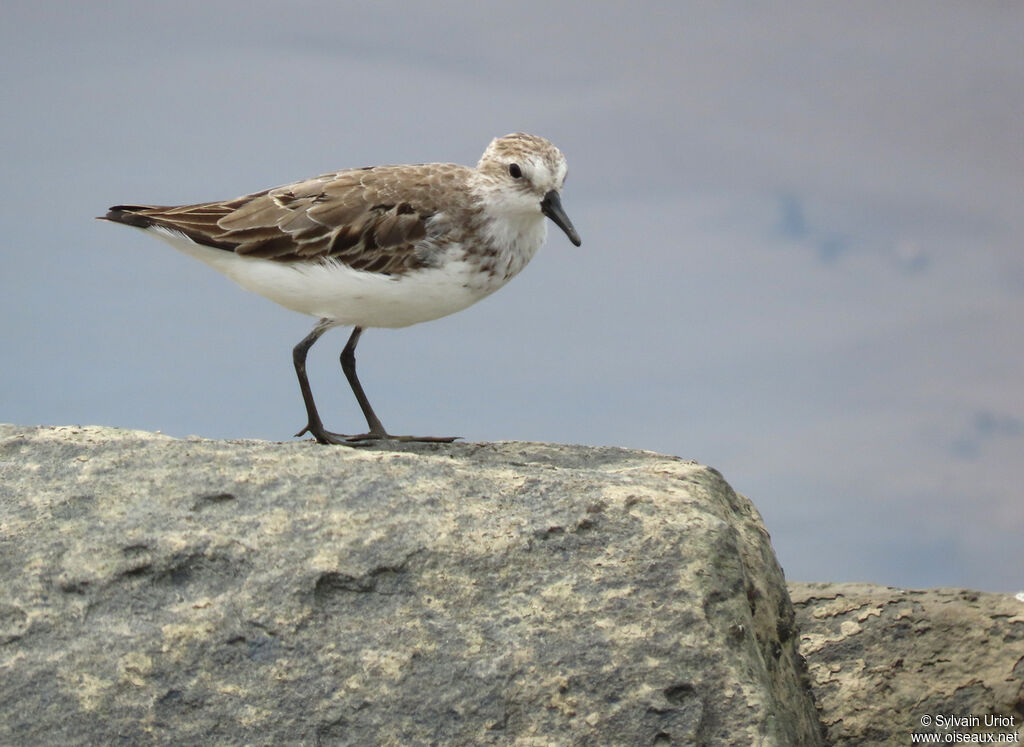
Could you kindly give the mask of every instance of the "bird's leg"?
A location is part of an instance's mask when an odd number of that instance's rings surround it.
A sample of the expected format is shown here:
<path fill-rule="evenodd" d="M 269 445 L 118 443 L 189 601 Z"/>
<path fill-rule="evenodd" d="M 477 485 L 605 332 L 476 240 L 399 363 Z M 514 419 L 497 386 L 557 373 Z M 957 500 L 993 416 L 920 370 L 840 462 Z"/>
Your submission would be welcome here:
<path fill-rule="evenodd" d="M 394 436 L 387 433 L 379 419 L 374 412 L 358 379 L 356 371 L 355 349 L 362 333 L 363 328 L 356 326 L 340 356 L 341 366 L 368 424 L 369 432 L 358 436 L 351 436 L 347 438 L 347 443 L 353 443 L 363 441 L 386 440 L 392 440 L 414 442 L 441 442 L 445 443 L 454 441 L 457 437 L 430 437 L 408 436 Z"/>
<path fill-rule="evenodd" d="M 385 439 L 389 437 L 381 422 L 374 412 L 358 379 L 356 371 L 355 350 L 363 330 L 360 326 L 356 326 L 341 354 L 340 359 L 341 366 L 367 422 L 369 431 L 361 437 L 352 438 L 378 439 Z"/>
<path fill-rule="evenodd" d="M 387 433 L 379 419 L 374 412 L 356 374 L 355 349 L 363 330 L 360 326 L 355 327 L 340 357 L 342 368 L 368 424 L 369 432 L 357 435 L 347 435 L 330 432 L 324 428 L 313 398 L 306 371 L 306 359 L 309 350 L 324 333 L 334 325 L 329 319 L 321 319 L 312 332 L 293 349 L 293 360 L 307 414 L 307 425 L 295 437 L 308 433 L 320 443 L 352 445 L 382 440 L 437 442 L 452 442 L 456 437 L 435 437 L 393 436 Z"/>
<path fill-rule="evenodd" d="M 295 435 L 300 436 L 308 432 L 321 444 L 342 444 L 346 443 L 345 437 L 326 431 L 318 414 L 306 373 L 306 358 L 309 350 L 316 342 L 332 325 L 329 319 L 321 319 L 309 335 L 293 348 L 293 360 L 307 414 L 307 425 Z"/>

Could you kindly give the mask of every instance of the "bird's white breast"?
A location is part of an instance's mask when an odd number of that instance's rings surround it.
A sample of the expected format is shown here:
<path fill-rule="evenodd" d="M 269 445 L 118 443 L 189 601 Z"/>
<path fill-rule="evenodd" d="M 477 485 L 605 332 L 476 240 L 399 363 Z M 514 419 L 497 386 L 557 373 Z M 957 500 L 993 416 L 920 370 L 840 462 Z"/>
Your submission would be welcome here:
<path fill-rule="evenodd" d="M 185 253 L 208 264 L 246 289 L 263 296 L 289 309 L 316 317 L 330 319 L 341 325 L 398 328 L 443 317 L 466 308 L 502 287 L 530 261 L 543 241 L 545 233 L 543 222 L 524 233 L 498 225 L 505 221 L 488 221 L 496 251 L 481 257 L 474 246 L 466 247 L 456 242 L 449 243 L 443 252 L 436 254 L 432 266 L 401 274 L 385 275 L 353 269 L 337 261 L 301 262 L 293 263 L 250 257 L 198 244 L 177 232 L 158 228 L 147 229 Z"/>

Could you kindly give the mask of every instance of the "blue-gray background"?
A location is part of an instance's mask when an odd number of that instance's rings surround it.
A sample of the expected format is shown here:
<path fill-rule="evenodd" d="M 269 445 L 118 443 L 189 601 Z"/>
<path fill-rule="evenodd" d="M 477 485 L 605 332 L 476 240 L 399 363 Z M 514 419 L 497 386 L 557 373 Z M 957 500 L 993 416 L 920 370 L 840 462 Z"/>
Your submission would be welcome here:
<path fill-rule="evenodd" d="M 561 147 L 571 166 L 563 201 L 584 240 L 577 250 L 557 230 L 528 269 L 503 291 L 462 314 L 406 330 L 370 330 L 359 347 L 361 376 L 382 419 L 393 431 L 461 435 L 470 440 L 521 439 L 609 444 L 666 452 L 712 464 L 762 510 L 788 577 L 805 580 L 865 580 L 903 586 L 959 585 L 1012 592 L 1024 586 L 1024 134 L 1024 6 L 1018 3 L 733 4 L 554 2 L 481 3 L 289 2 L 6 2 L 0 32 L 2 267 L 0 293 L 0 420 L 24 424 L 103 424 L 217 438 L 286 439 L 305 422 L 289 353 L 313 322 L 243 291 L 208 268 L 133 230 L 92 220 L 110 204 L 127 201 L 174 203 L 225 198 L 342 167 L 424 161 L 475 162 L 491 137 L 519 129 L 544 135 Z M 311 353 L 311 378 L 329 428 L 354 431 L 363 424 L 336 362 L 346 333 L 335 330 Z"/>

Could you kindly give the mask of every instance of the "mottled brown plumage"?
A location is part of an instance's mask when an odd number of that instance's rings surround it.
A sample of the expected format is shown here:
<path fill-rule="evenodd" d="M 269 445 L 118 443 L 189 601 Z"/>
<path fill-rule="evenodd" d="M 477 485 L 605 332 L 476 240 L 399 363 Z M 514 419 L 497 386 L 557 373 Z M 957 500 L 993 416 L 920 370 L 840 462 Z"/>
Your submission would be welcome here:
<path fill-rule="evenodd" d="M 432 234 L 438 235 L 453 220 L 469 225 L 477 221 L 480 210 L 464 192 L 452 187 L 465 180 L 468 168 L 453 164 L 425 164 L 417 166 L 387 166 L 339 171 L 225 201 L 179 206 L 121 205 L 111 208 L 106 219 L 143 228 L 157 226 L 179 232 L 197 243 L 247 256 L 286 262 L 317 261 L 330 258 L 352 268 L 390 276 L 431 265 L 431 247 L 417 244 Z"/>

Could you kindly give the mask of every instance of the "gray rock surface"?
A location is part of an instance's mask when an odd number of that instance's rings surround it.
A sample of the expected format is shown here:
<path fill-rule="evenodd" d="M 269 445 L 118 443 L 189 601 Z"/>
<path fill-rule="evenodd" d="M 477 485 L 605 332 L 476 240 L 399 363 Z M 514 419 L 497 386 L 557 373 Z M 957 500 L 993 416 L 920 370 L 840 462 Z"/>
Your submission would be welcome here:
<path fill-rule="evenodd" d="M 801 652 L 806 658 L 822 720 L 828 730 L 829 744 L 842 745 L 911 745 L 911 733 L 937 735 L 941 743 L 985 743 L 991 733 L 993 743 L 1021 743 L 1024 734 L 1024 603 L 1010 595 L 952 589 L 904 590 L 867 584 L 823 584 L 789 583 L 801 633 Z"/>
<path fill-rule="evenodd" d="M 630 744 L 819 745 L 821 731 L 796 649 L 792 607 L 769 541 L 756 510 L 712 469 L 665 456 L 628 450 L 524 443 L 380 446 L 372 449 L 328 448 L 309 443 L 221 442 L 96 427 L 0 428 L 0 744 Z"/>

